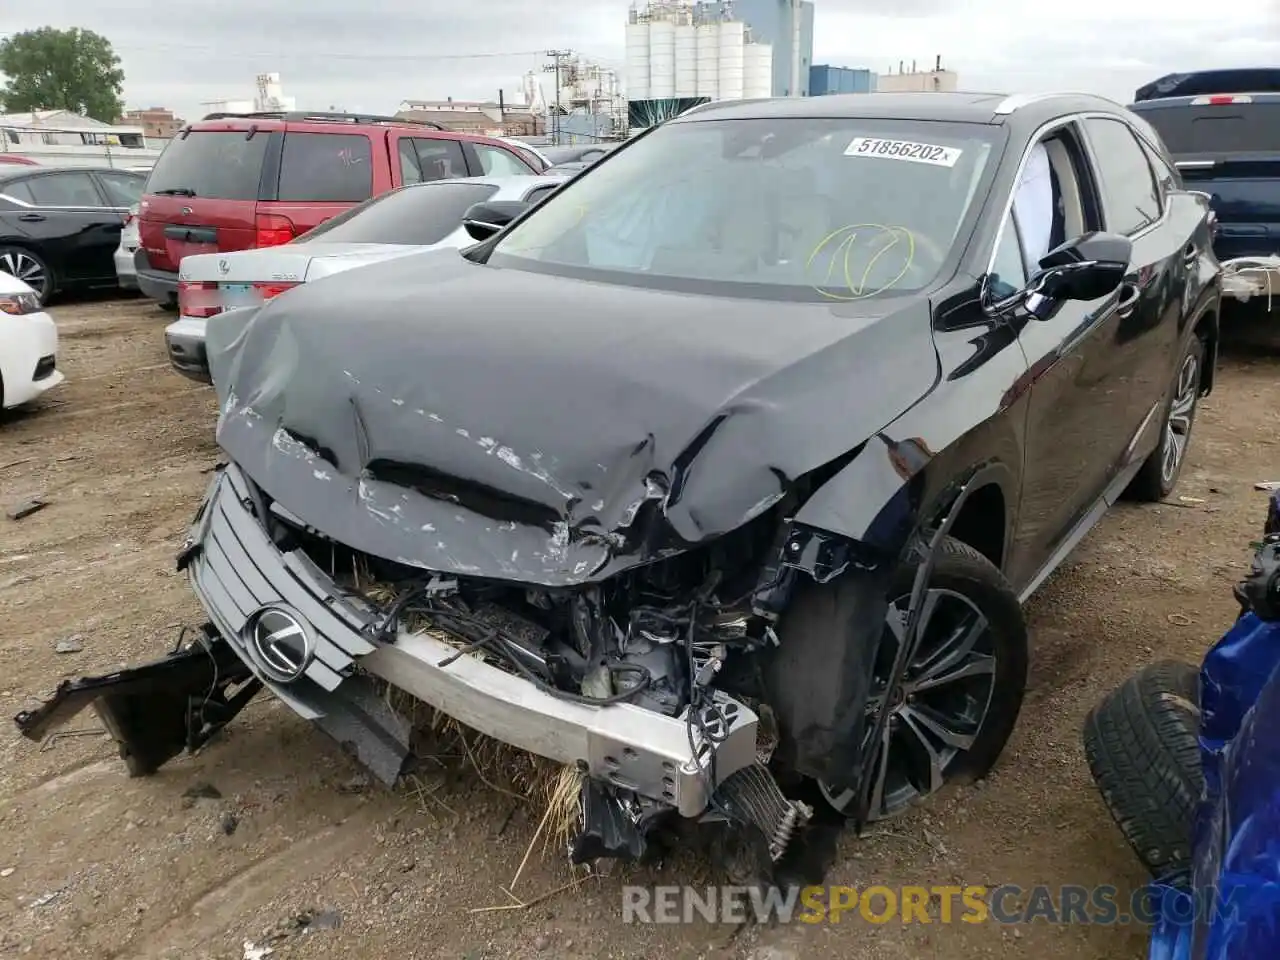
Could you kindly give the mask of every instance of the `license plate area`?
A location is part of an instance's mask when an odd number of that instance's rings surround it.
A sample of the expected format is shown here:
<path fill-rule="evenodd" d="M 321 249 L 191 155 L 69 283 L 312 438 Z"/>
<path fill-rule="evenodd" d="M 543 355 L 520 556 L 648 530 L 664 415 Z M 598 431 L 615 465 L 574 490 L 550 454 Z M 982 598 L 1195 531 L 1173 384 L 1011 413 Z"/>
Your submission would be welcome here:
<path fill-rule="evenodd" d="M 221 306 L 225 309 L 232 309 L 242 307 L 260 305 L 263 301 L 262 292 L 253 285 L 246 283 L 219 283 L 219 290 Z"/>

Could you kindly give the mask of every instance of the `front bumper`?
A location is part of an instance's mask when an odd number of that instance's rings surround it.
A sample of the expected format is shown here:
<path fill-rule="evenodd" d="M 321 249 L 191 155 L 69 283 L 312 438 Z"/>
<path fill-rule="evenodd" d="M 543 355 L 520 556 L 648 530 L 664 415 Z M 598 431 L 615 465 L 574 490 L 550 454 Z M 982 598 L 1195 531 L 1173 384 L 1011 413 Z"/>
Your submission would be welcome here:
<path fill-rule="evenodd" d="M 58 336 L 56 324 L 47 313 L 41 312 L 17 317 L 2 317 L 4 350 L 0 352 L 0 404 L 7 408 L 32 401 L 48 390 L 64 382 L 64 375 L 57 367 Z"/>
<path fill-rule="evenodd" d="M 360 758 L 384 780 L 393 782 L 407 753 L 407 731 L 368 715 L 368 675 L 382 679 L 481 733 L 559 763 L 575 765 L 594 778 L 670 806 L 689 817 L 703 813 L 715 788 L 735 773 L 755 763 L 758 718 L 748 707 L 719 692 L 700 724 L 666 716 L 625 703 L 596 707 L 560 699 L 519 677 L 467 655 L 442 666 L 458 650 L 433 636 L 401 630 L 392 642 L 373 644 L 380 613 L 358 598 L 345 595 L 302 551 L 280 551 L 252 513 L 255 493 L 241 472 L 232 464 L 216 476 L 192 531 L 184 557 L 194 590 L 217 630 L 257 678 L 296 713 L 319 724 L 345 743 L 353 743 Z M 268 605 L 281 605 L 311 628 L 315 642 L 301 678 L 284 684 L 273 679 L 249 633 L 255 612 Z M 715 741 L 702 739 L 702 728 L 712 733 Z"/>
<path fill-rule="evenodd" d="M 189 378 L 204 383 L 211 383 L 211 376 L 208 364 L 205 341 L 206 320 L 199 318 L 182 317 L 165 327 L 166 348 L 170 363 L 176 371 Z"/>
<path fill-rule="evenodd" d="M 138 287 L 145 296 L 160 303 L 176 303 L 178 298 L 179 282 L 177 273 L 159 270 L 150 266 L 144 247 L 139 247 L 134 254 L 134 270 Z"/>

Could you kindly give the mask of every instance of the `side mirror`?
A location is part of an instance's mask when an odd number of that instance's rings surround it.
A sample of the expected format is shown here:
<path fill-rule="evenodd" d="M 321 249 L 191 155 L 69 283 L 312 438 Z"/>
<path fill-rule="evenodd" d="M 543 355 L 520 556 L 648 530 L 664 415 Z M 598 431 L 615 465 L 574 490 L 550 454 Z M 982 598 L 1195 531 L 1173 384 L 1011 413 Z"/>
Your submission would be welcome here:
<path fill-rule="evenodd" d="M 1132 243 L 1128 238 L 1115 234 L 1100 232 L 1091 232 L 1051 250 L 1039 263 L 1042 272 L 1032 279 L 1027 291 L 1030 295 L 1057 301 L 1069 300 L 1088 301 L 1107 296 L 1118 288 L 1129 271 L 1132 254 Z"/>
<path fill-rule="evenodd" d="M 477 241 L 487 240 L 524 212 L 530 205 L 523 201 L 489 201 L 474 204 L 464 212 L 462 223 L 468 234 Z"/>

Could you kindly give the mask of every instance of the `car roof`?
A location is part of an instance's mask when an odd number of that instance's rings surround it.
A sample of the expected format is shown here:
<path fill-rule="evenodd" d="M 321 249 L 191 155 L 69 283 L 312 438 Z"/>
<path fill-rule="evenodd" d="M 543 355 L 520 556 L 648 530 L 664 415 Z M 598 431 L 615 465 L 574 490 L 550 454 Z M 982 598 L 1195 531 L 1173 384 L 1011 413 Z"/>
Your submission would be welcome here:
<path fill-rule="evenodd" d="M 68 167 L 32 166 L 15 164 L 11 166 L 6 164 L 0 166 L 0 182 L 5 182 L 34 175 L 49 173 L 84 172 L 99 173 L 121 173 L 144 177 L 146 172 L 117 167 L 99 166 L 78 166 Z"/>
<path fill-rule="evenodd" d="M 983 92 L 928 92 L 841 94 L 799 98 L 794 97 L 714 102 L 692 108 L 674 119 L 672 123 L 743 119 L 826 118 L 891 119 L 962 122 L 1001 125 L 1016 117 L 1032 117 L 1038 123 L 1066 114 L 1097 110 L 1108 112 L 1123 111 L 1121 104 L 1094 95 L 1074 93 L 1038 94 L 1010 94 Z"/>
<path fill-rule="evenodd" d="M 296 111 L 292 112 L 230 113 L 212 113 L 198 120 L 190 121 L 183 129 L 190 132 L 245 131 L 252 129 L 264 132 L 320 132 L 337 134 L 356 132 L 365 133 L 372 129 L 414 130 L 420 136 L 492 143 L 502 141 L 498 138 L 448 129 L 431 121 L 419 121 L 412 118 Z"/>

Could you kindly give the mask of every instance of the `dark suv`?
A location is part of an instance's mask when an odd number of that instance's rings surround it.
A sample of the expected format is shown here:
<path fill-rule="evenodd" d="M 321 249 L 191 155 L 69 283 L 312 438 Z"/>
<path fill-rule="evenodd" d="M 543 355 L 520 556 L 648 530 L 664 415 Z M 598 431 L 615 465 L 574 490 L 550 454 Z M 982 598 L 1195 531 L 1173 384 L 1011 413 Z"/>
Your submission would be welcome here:
<path fill-rule="evenodd" d="M 1280 252 L 1280 91 L 1280 69 L 1239 69 L 1207 71 L 1170 75 L 1138 89 L 1130 109 L 1152 125 L 1170 151 L 1185 187 L 1207 194 L 1217 219 L 1214 251 L 1227 268 L 1230 280 L 1223 285 L 1227 295 L 1264 293 L 1279 278 L 1256 260 L 1269 258 Z"/>
<path fill-rule="evenodd" d="M 538 173 L 535 160 L 501 140 L 449 131 L 433 123 L 395 118 L 326 113 L 211 114 L 179 131 L 158 160 L 149 178 L 139 211 L 140 245 L 134 259 L 141 292 L 167 306 L 176 306 L 180 260 L 190 254 L 233 251 L 283 244 L 358 203 L 401 185 L 455 177 Z"/>

